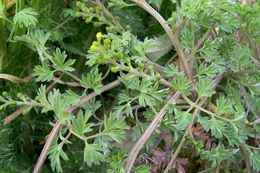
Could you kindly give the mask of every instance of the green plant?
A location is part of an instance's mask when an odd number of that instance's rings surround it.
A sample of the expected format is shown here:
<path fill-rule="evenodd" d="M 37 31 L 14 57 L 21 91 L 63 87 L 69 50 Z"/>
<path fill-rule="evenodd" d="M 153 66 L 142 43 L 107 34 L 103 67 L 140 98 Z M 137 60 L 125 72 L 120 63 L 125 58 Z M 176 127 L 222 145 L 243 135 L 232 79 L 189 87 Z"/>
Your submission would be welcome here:
<path fill-rule="evenodd" d="M 151 172 L 217 172 L 260 172 L 259 136 L 260 68 L 259 48 L 260 6 L 259 2 L 250 1 L 238 2 L 227 0 L 182 0 L 178 1 L 162 0 L 139 0 L 125 1 L 121 0 L 93 1 L 89 0 L 75 1 L 61 0 L 57 1 L 47 0 L 43 2 L 39 0 L 16 0 L 6 1 L 0 0 L 0 74 L 1 84 L 0 109 L 3 122 L 0 127 L 0 166 L 4 172 L 86 172 L 146 173 Z M 47 157 L 49 162 L 44 163 Z"/>

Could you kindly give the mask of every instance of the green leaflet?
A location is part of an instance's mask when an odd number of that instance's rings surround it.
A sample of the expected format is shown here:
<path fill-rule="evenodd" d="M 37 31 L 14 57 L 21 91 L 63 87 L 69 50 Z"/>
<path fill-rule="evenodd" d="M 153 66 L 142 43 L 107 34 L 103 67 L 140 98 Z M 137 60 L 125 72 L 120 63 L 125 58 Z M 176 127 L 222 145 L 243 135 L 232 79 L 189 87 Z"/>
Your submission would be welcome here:
<path fill-rule="evenodd" d="M 191 87 L 191 83 L 189 79 L 188 81 L 188 79 L 184 74 L 180 74 L 175 80 L 173 80 L 172 84 L 173 88 L 175 88 L 178 92 L 179 90 L 182 94 L 186 95 L 189 95 L 190 93 Z"/>
<path fill-rule="evenodd" d="M 78 134 L 83 135 L 86 133 L 90 132 L 94 129 L 92 129 L 93 123 L 87 123 L 89 119 L 91 116 L 91 112 L 89 111 L 85 111 L 84 115 L 82 111 L 81 111 L 77 114 L 77 118 L 72 120 L 72 128 L 74 132 Z"/>
<path fill-rule="evenodd" d="M 100 162 L 104 160 L 104 155 L 102 153 L 102 147 L 98 144 L 89 144 L 86 142 L 85 141 L 84 156 L 84 162 L 88 163 L 87 164 L 87 165 L 92 166 L 92 164 L 100 164 Z"/>
<path fill-rule="evenodd" d="M 198 94 L 198 98 L 206 97 L 210 97 L 216 92 L 213 89 L 213 84 L 212 80 L 204 78 L 200 78 L 196 86 L 196 89 Z"/>
<path fill-rule="evenodd" d="M 41 82 L 47 81 L 51 81 L 53 77 L 53 72 L 47 64 L 46 62 L 42 62 L 42 66 L 40 65 L 35 66 L 34 73 L 33 75 L 38 77 L 37 78 L 36 80 L 39 81 L 43 81 Z"/>
<path fill-rule="evenodd" d="M 35 27 L 38 22 L 37 18 L 35 17 L 38 15 L 36 11 L 32 8 L 30 7 L 28 7 L 20 11 L 14 16 L 13 20 L 14 24 L 17 24 L 21 29 L 23 26 L 28 27 L 31 25 Z"/>
<path fill-rule="evenodd" d="M 167 77 L 173 77 L 175 75 L 179 75 L 180 73 L 180 69 L 179 71 L 178 67 L 173 64 L 171 64 L 166 67 L 164 72 L 166 73 Z"/>
<path fill-rule="evenodd" d="M 123 158 L 124 160 L 127 156 L 128 155 L 124 152 L 118 152 L 117 154 L 112 156 L 108 158 L 107 162 L 109 163 L 110 168 L 108 169 L 108 173 L 124 173 L 125 171 L 125 170 L 122 164 Z"/>
<path fill-rule="evenodd" d="M 259 171 L 260 169 L 260 165 L 259 167 L 260 163 L 260 154 L 256 152 L 255 153 L 251 153 L 250 158 L 249 156 L 251 167 L 252 165 L 255 171 Z"/>
<path fill-rule="evenodd" d="M 88 89 L 92 89 L 97 93 L 99 94 L 101 91 L 100 89 L 102 85 L 101 84 L 101 75 L 98 71 L 98 69 L 95 69 L 93 70 L 89 73 L 87 75 L 83 75 L 82 77 L 82 81 L 81 85 L 85 88 Z"/>
<path fill-rule="evenodd" d="M 179 130 L 183 130 L 187 128 L 192 122 L 193 121 L 193 117 L 192 114 L 188 113 L 189 112 L 180 111 L 176 109 L 174 111 L 175 113 L 176 125 Z"/>
<path fill-rule="evenodd" d="M 69 159 L 66 153 L 63 151 L 62 147 L 63 146 L 59 144 L 55 144 L 49 149 L 48 154 L 50 156 L 48 156 L 51 161 L 51 165 L 52 169 L 58 172 L 63 172 L 63 170 L 61 164 L 61 159 L 64 159 L 62 160 L 68 161 Z"/>
<path fill-rule="evenodd" d="M 124 139 L 125 135 L 125 130 L 129 128 L 128 127 L 123 118 L 116 118 L 116 116 L 112 115 L 108 116 L 110 117 L 105 117 L 104 122 L 104 131 L 102 133 L 110 138 L 110 140 L 113 140 L 119 143 Z"/>
<path fill-rule="evenodd" d="M 52 59 L 51 60 L 53 64 L 53 67 L 58 70 L 63 71 L 67 71 L 71 72 L 75 70 L 72 66 L 76 60 L 73 60 L 69 59 L 69 60 L 65 62 L 65 60 L 67 56 L 65 52 L 60 52 L 62 51 L 58 48 L 56 48 L 56 52 L 54 54 Z"/>
<path fill-rule="evenodd" d="M 122 0 L 109 0 L 108 6 L 110 7 L 108 8 L 113 8 L 119 10 L 123 8 L 130 7 L 130 6 L 134 6 L 136 4 L 128 4 L 126 3 Z"/>

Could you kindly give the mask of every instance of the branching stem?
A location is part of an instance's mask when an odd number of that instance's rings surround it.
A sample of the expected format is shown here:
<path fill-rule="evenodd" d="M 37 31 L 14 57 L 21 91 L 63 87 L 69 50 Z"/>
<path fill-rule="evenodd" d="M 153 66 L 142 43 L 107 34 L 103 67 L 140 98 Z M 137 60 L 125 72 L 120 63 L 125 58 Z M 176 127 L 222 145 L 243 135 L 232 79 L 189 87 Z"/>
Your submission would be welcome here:
<path fill-rule="evenodd" d="M 47 153 L 52 143 L 58 134 L 62 126 L 61 127 L 61 122 L 58 120 L 50 133 L 47 139 L 39 157 L 33 171 L 33 173 L 39 173 L 46 159 L 47 155 Z M 91 99 L 98 95 L 94 92 L 86 96 L 87 97 L 82 98 L 78 104 L 67 109 L 65 112 L 71 112 L 76 109 L 83 104 L 87 102 Z M 116 80 L 112 82 L 106 85 L 105 85 L 101 88 L 101 92 L 104 92 L 109 90 L 117 86 L 121 83 L 120 80 Z"/>

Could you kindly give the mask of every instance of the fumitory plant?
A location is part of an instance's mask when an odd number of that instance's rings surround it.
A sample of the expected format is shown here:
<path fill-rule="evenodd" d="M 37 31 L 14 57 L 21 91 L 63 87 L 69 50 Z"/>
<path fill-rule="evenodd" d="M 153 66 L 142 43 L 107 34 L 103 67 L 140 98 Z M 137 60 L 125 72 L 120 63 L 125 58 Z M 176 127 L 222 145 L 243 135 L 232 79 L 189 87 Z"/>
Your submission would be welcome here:
<path fill-rule="evenodd" d="M 260 171 L 260 107 L 260 3 L 253 0 L 81 0 L 0 0 L 0 115 L 1 119 L 0 132 L 0 172 L 34 172 L 67 172 L 154 173 L 231 172 L 242 172 L 251 173 Z"/>

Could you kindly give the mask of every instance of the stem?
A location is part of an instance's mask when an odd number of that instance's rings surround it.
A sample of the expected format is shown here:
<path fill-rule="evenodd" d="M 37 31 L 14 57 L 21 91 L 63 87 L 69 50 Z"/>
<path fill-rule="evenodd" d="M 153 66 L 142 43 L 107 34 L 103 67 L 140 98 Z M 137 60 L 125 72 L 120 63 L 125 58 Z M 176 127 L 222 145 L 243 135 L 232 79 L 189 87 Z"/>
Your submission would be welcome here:
<path fill-rule="evenodd" d="M 17 0 L 13 0 L 9 2 L 8 2 L 6 6 L 6 11 L 7 11 L 12 7 L 15 5 Z"/>
<path fill-rule="evenodd" d="M 210 27 L 203 36 L 203 37 L 198 40 L 195 46 L 192 47 L 190 55 L 190 61 L 189 63 L 192 71 L 193 70 L 194 72 L 194 66 L 196 65 L 195 62 L 196 64 L 196 59 L 195 57 L 196 53 L 201 46 L 207 39 L 208 38 L 210 33 L 212 30 Z"/>
<path fill-rule="evenodd" d="M 258 118 L 259 118 L 259 116 L 255 109 L 251 106 L 252 104 L 248 95 L 244 87 L 241 88 L 242 94 L 242 95 L 244 98 L 247 106 L 255 117 Z"/>
<path fill-rule="evenodd" d="M 75 80 L 80 83 L 82 83 L 82 80 L 73 74 L 67 71 L 62 71 L 63 73 L 69 76 Z"/>
<path fill-rule="evenodd" d="M 199 108 L 196 108 L 193 113 L 193 118 L 192 122 L 186 130 L 184 134 L 182 139 L 181 140 L 177 148 L 171 158 L 171 159 L 167 165 L 167 166 L 164 171 L 164 173 L 166 173 L 171 169 L 173 164 L 181 149 L 184 144 L 185 140 L 186 142 L 186 137 L 190 132 L 192 128 L 193 123 L 199 111 Z M 206 96 L 198 105 L 202 106 L 207 100 Z"/>
<path fill-rule="evenodd" d="M 121 25 L 119 23 L 110 12 L 103 4 L 100 0 L 95 0 L 95 2 L 99 7 L 100 5 L 101 9 L 103 9 L 104 14 L 108 16 L 109 17 L 111 17 L 112 21 L 113 24 L 116 25 Z"/>
<path fill-rule="evenodd" d="M 190 132 L 192 127 L 192 125 L 193 123 L 191 123 L 188 128 L 187 128 L 183 137 L 180 143 L 175 152 L 172 156 L 172 157 L 167 166 L 164 172 L 165 173 L 166 173 L 171 169 L 172 165 L 173 164 L 185 141 L 185 134 Z M 199 109 L 202 105 L 206 103 L 207 99 L 207 97 L 204 97 L 198 104 L 198 105 L 194 111 L 193 114 L 193 120 L 192 122 L 194 121 L 196 116 L 198 113 L 200 109 Z M 222 74 L 219 75 L 215 78 L 213 83 L 214 83 L 213 89 L 215 89 L 218 84 L 221 80 L 222 78 Z"/>
<path fill-rule="evenodd" d="M 81 86 L 80 83 L 74 82 L 65 82 L 58 78 L 54 77 L 53 78 L 52 80 L 57 83 L 59 84 L 66 85 L 73 87 L 80 87 Z"/>
<path fill-rule="evenodd" d="M 75 110 L 75 109 L 79 107 L 91 99 L 98 95 L 99 94 L 97 94 L 94 92 L 91 93 L 82 99 L 80 101 L 77 105 L 71 107 L 64 111 L 67 113 L 70 113 Z M 116 80 L 106 85 L 101 88 L 101 93 L 113 88 L 114 88 L 120 84 L 121 84 L 121 81 L 120 80 Z"/>
<path fill-rule="evenodd" d="M 102 133 L 98 133 L 87 137 L 85 137 L 85 141 L 86 140 L 94 138 L 101 136 L 104 136 L 108 134 L 104 133 L 100 132 Z"/>
<path fill-rule="evenodd" d="M 163 107 L 160 111 L 155 117 L 148 127 L 139 139 L 135 144 L 133 148 L 132 148 L 127 160 L 126 171 L 127 173 L 131 173 L 132 168 L 136 159 L 138 155 L 138 154 L 143 147 L 146 142 L 154 131 L 158 125 L 161 121 L 166 112 L 166 110 L 169 104 L 173 103 L 179 98 L 181 94 L 178 92 L 176 92 Z"/>
<path fill-rule="evenodd" d="M 208 29 L 201 39 L 198 40 L 197 44 L 196 44 L 194 49 L 195 51 L 196 52 L 207 39 L 208 38 L 210 33 L 212 30 L 212 28 L 208 28 Z"/>
<path fill-rule="evenodd" d="M 24 102 L 17 101 L 15 102 L 19 105 L 31 106 L 36 107 L 46 107 L 46 105 L 36 102 Z"/>
<path fill-rule="evenodd" d="M 169 65 L 177 56 L 177 53 L 176 53 L 170 58 L 169 59 L 166 63 L 165 66 Z"/>
<path fill-rule="evenodd" d="M 220 163 L 216 168 L 214 173 L 219 173 L 220 171 Z"/>
<path fill-rule="evenodd" d="M 177 148 L 174 153 L 171 157 L 171 159 L 166 168 L 164 171 L 164 173 L 166 173 L 171 169 L 172 165 L 181 149 L 184 144 L 186 140 L 186 138 L 189 133 L 190 129 L 188 128 L 185 132 Z"/>
<path fill-rule="evenodd" d="M 21 107 L 17 110 L 11 114 L 7 116 L 4 120 L 4 125 L 8 124 L 10 123 L 20 115 L 24 109 L 26 109 L 30 106 L 23 106 Z M 46 92 L 48 92 L 51 88 L 55 86 L 56 82 L 55 81 L 47 87 Z M 26 78 L 30 79 L 30 76 L 23 79 L 24 81 Z"/>
<path fill-rule="evenodd" d="M 108 75 L 109 75 L 110 71 L 110 64 L 105 74 L 101 79 L 102 82 Z"/>
<path fill-rule="evenodd" d="M 215 167 L 211 167 L 213 168 L 209 168 L 199 172 L 197 173 L 206 173 L 215 169 Z"/>
<path fill-rule="evenodd" d="M 55 125 L 49 135 L 47 141 L 46 141 L 41 153 L 37 161 L 37 163 L 34 168 L 33 173 L 38 173 L 40 172 L 45 160 L 47 156 L 47 152 L 51 145 L 53 141 L 56 137 L 61 127 L 61 125 L 60 121 L 57 121 Z"/>
<path fill-rule="evenodd" d="M 259 47 L 253 39 L 250 33 L 248 32 L 246 33 L 246 37 L 248 40 L 248 42 L 250 46 L 253 50 L 255 54 L 257 60 L 259 61 L 260 59 L 260 53 L 259 55 L 260 52 Z"/>
<path fill-rule="evenodd" d="M 165 69 L 163 66 L 162 66 L 152 61 L 148 58 L 147 57 L 145 61 L 149 64 L 153 66 L 155 70 L 159 72 L 164 76 L 165 76 L 165 71 L 164 73 Z"/>
<path fill-rule="evenodd" d="M 23 106 L 19 108 L 16 110 L 16 111 L 9 115 L 4 119 L 4 123 L 2 124 L 6 125 L 13 121 L 15 119 L 21 114 L 24 109 L 28 108 L 28 106 Z"/>
<path fill-rule="evenodd" d="M 188 64 L 187 59 L 181 46 L 181 44 L 178 39 L 178 35 L 173 32 L 167 23 L 161 15 L 154 9 L 144 0 L 132 0 L 146 11 L 152 15 L 161 25 L 166 32 L 175 48 L 180 58 L 183 69 L 188 78 L 188 79 L 192 80 L 192 74 L 190 68 Z"/>
<path fill-rule="evenodd" d="M 18 25 L 14 24 L 12 25 L 12 29 L 7 40 L 9 42 L 14 34 L 17 28 L 17 26 Z M 18 7 L 19 9 L 19 4 L 18 0 L 16 0 L 15 3 L 15 14 L 17 14 L 19 10 Z"/>
<path fill-rule="evenodd" d="M 130 73 L 134 74 L 141 77 L 152 80 L 158 80 L 153 77 L 143 72 L 144 73 L 140 73 L 138 70 L 131 68 Z M 170 83 L 166 80 L 162 78 L 159 80 L 159 84 L 160 82 L 161 84 L 166 86 L 174 90 L 176 90 L 172 87 L 171 83 Z M 124 66 L 116 62 L 111 62 L 118 67 L 120 67 L 122 70 Z"/>
<path fill-rule="evenodd" d="M 5 27 L 5 20 L 4 18 L 0 18 L 0 71 L 2 71 L 2 67 L 5 62 L 7 59 L 7 46 L 6 42 Z M 5 11 L 3 8 L 1 12 L 0 10 L 0 13 L 5 13 Z"/>
<path fill-rule="evenodd" d="M 227 119 L 223 117 L 219 116 L 214 113 L 207 110 L 198 105 L 190 100 L 187 96 L 183 95 L 184 100 L 190 105 L 199 109 L 203 112 L 207 113 L 209 115 L 214 118 L 215 117 L 223 120 L 232 124 L 233 124 L 233 122 L 237 121 L 241 118 L 229 119 Z"/>
<path fill-rule="evenodd" d="M 248 148 L 246 144 L 243 144 L 240 148 L 241 151 L 244 157 L 244 159 L 246 166 L 246 172 L 248 173 L 252 173 L 251 167 L 249 161 L 249 153 Z"/>
<path fill-rule="evenodd" d="M 248 148 L 250 148 L 254 150 L 260 150 L 260 148 L 255 147 L 245 144 Z"/>
<path fill-rule="evenodd" d="M 8 81 L 12 82 L 16 84 L 25 83 L 26 83 L 32 80 L 33 78 L 31 75 L 24 78 L 20 78 L 16 76 L 8 74 L 0 73 L 0 79 L 10 80 Z"/>

